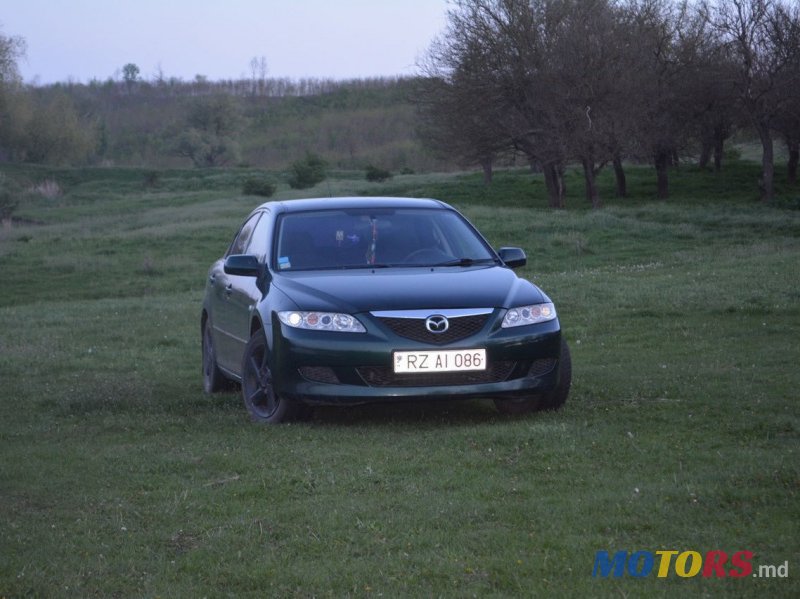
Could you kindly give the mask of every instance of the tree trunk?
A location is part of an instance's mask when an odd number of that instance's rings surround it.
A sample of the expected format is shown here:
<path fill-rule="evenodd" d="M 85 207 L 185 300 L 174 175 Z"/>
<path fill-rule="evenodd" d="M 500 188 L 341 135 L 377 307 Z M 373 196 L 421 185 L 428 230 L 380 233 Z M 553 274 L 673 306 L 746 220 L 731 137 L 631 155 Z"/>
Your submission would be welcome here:
<path fill-rule="evenodd" d="M 548 196 L 548 203 L 551 208 L 556 208 L 561 209 L 565 207 L 564 194 L 563 172 L 557 163 L 547 163 L 542 165 Z"/>
<path fill-rule="evenodd" d="M 586 198 L 594 210 L 602 207 L 602 205 L 596 183 L 594 164 L 592 160 L 585 158 L 582 160 L 585 182 L 585 188 Z"/>
<path fill-rule="evenodd" d="M 483 180 L 484 184 L 488 186 L 492 183 L 493 177 L 493 163 L 491 158 L 481 160 L 481 165 L 483 173 Z"/>
<path fill-rule="evenodd" d="M 774 147 L 771 132 L 768 124 L 763 122 L 758 122 L 757 127 L 763 150 L 762 159 L 762 175 L 760 183 L 761 193 L 761 202 L 768 203 L 772 201 L 774 197 Z"/>
<path fill-rule="evenodd" d="M 550 165 L 548 164 L 543 166 L 543 173 L 548 196 L 548 205 L 552 208 L 560 208 L 559 201 L 557 184 L 554 178 L 554 172 Z"/>
<path fill-rule="evenodd" d="M 714 171 L 718 173 L 721 171 L 724 148 L 724 141 L 722 138 L 718 138 L 715 140 L 714 151 Z"/>
<path fill-rule="evenodd" d="M 789 139 L 787 142 L 789 157 L 787 165 L 787 178 L 789 183 L 793 185 L 797 184 L 797 178 L 798 162 L 800 158 L 800 139 Z"/>
<path fill-rule="evenodd" d="M 613 158 L 613 166 L 615 175 L 616 187 L 616 197 L 621 198 L 627 198 L 627 187 L 626 176 L 623 167 L 621 158 L 618 155 Z"/>
<path fill-rule="evenodd" d="M 669 186 L 668 171 L 671 158 L 671 151 L 667 150 L 660 150 L 656 152 L 654 161 L 657 175 L 657 196 L 659 199 L 666 200 L 669 196 Z"/>
<path fill-rule="evenodd" d="M 566 208 L 566 196 L 567 190 L 565 176 L 565 168 L 564 163 L 559 161 L 555 165 L 556 180 L 558 184 L 560 203 L 561 208 Z"/>
<path fill-rule="evenodd" d="M 705 170 L 708 166 L 710 160 L 712 149 L 713 144 L 708 141 L 705 138 L 702 142 L 700 158 L 699 157 L 698 166 L 699 168 Z"/>

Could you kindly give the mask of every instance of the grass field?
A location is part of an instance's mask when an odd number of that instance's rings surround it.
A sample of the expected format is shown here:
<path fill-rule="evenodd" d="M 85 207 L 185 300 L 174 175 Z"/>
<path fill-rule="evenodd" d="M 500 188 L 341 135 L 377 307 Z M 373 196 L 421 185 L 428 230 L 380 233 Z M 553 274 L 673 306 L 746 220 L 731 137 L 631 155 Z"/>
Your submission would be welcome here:
<path fill-rule="evenodd" d="M 241 173 L 123 170 L 3 169 L 29 181 L 57 179 L 64 194 L 30 201 L 20 208 L 15 227 L 0 234 L 0 597 L 217 597 L 230 596 L 333 597 L 699 596 L 796 597 L 800 594 L 800 416 L 800 192 L 783 187 L 778 205 L 766 207 L 753 201 L 754 166 L 742 162 L 717 175 L 685 168 L 673 175 L 671 201 L 656 203 L 650 171 L 631 170 L 632 199 L 612 201 L 608 173 L 601 181 L 608 206 L 600 211 L 584 210 L 578 172 L 569 177 L 569 211 L 546 211 L 542 183 L 519 171 L 502 172 L 487 190 L 476 175 L 403 175 L 380 185 L 363 182 L 360 174 L 341 173 L 309 194 L 402 194 L 435 196 L 457 205 L 497 245 L 522 245 L 530 258 L 524 272 L 555 300 L 573 353 L 574 388 L 563 412 L 503 418 L 485 401 L 317 409 L 311 422 L 266 428 L 250 424 L 237 393 L 205 397 L 200 384 L 199 316 L 205 273 L 258 198 L 239 196 Z M 599 551 L 753 551 L 753 566 L 788 564 L 788 578 L 655 576 L 592 578 L 595 554 Z"/>

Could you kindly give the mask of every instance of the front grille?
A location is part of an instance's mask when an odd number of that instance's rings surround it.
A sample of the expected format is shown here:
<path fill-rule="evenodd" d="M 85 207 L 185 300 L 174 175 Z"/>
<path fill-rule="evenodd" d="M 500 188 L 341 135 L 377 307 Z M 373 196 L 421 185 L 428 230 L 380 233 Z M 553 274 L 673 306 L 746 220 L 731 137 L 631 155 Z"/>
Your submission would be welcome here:
<path fill-rule="evenodd" d="M 491 314 L 480 314 L 478 315 L 458 316 L 448 318 L 449 324 L 448 330 L 440 334 L 432 333 L 426 329 L 426 318 L 411 318 L 379 317 L 379 321 L 387 326 L 397 335 L 415 341 L 439 345 L 450 343 L 466 338 L 480 331 Z"/>
<path fill-rule="evenodd" d="M 356 370 L 367 385 L 373 387 L 413 387 L 470 385 L 502 382 L 508 379 L 517 364 L 512 361 L 499 361 L 489 365 L 488 369 L 481 371 L 467 371 L 418 374 L 395 374 L 391 367 L 361 367 Z"/>

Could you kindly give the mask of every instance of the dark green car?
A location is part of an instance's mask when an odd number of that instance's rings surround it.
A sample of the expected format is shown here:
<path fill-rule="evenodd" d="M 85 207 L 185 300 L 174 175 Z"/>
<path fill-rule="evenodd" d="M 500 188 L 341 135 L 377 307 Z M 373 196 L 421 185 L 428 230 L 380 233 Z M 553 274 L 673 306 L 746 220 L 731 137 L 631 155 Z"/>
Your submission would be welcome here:
<path fill-rule="evenodd" d="M 552 301 L 534 284 L 516 276 L 512 269 L 526 264 L 525 252 L 518 248 L 493 249 L 462 215 L 443 202 L 425 199 L 389 198 L 329 198 L 265 203 L 249 214 L 225 255 L 210 268 L 201 319 L 204 389 L 210 393 L 219 390 L 229 381 L 240 382 L 245 405 L 254 421 L 276 423 L 296 417 L 315 404 L 346 404 L 413 399 L 492 398 L 500 411 L 516 414 L 538 409 L 557 409 L 566 401 L 571 381 L 570 357 Z"/>

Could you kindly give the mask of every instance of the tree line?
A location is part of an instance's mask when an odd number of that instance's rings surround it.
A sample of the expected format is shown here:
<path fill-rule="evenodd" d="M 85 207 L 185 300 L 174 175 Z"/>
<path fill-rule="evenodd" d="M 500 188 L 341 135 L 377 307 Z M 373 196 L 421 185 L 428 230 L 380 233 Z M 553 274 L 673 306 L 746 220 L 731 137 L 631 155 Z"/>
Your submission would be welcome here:
<path fill-rule="evenodd" d="M 774 196 L 774 144 L 777 136 L 788 146 L 788 180 L 796 184 L 800 125 L 800 10 L 797 3 L 780 0 L 710 0 L 691 3 L 669 0 L 456 0 L 448 15 L 447 29 L 433 42 L 421 68 L 427 76 L 418 96 L 427 141 L 442 151 L 483 167 L 486 180 L 490 181 L 493 164 L 511 154 L 521 153 L 533 167 L 543 172 L 551 207 L 564 207 L 564 169 L 567 162 L 579 162 L 584 174 L 586 198 L 594 208 L 602 205 L 595 178 L 607 164 L 614 168 L 617 196 L 627 195 L 624 161 L 650 162 L 655 168 L 659 198 L 669 196 L 669 167 L 686 155 L 696 155 L 701 166 L 721 169 L 724 144 L 738 128 L 755 132 L 762 146 L 761 199 L 769 202 Z"/>
<path fill-rule="evenodd" d="M 488 183 L 496 166 L 515 164 L 521 159 L 543 175 L 551 207 L 565 206 L 565 168 L 578 163 L 583 173 L 586 199 L 595 207 L 603 205 L 596 180 L 602 168 L 612 168 L 618 196 L 627 195 L 625 167 L 633 162 L 653 164 L 659 197 L 668 198 L 670 168 L 690 157 L 703 168 L 721 169 L 725 145 L 737 131 L 758 139 L 762 148 L 762 174 L 758 183 L 762 199 L 769 201 L 775 193 L 774 144 L 786 144 L 788 181 L 796 184 L 800 133 L 800 22 L 798 3 L 775 0 L 453 0 L 445 30 L 432 43 L 415 77 L 346 80 L 269 78 L 265 57 L 252 58 L 249 77 L 212 82 L 200 75 L 189 81 L 165 76 L 161 69 L 145 80 L 137 64 L 127 63 L 110 79 L 31 86 L 23 83 L 16 64 L 25 55 L 25 41 L 0 33 L 0 160 L 60 164 L 109 164 L 212 167 L 229 165 L 282 169 L 312 154 L 341 169 L 374 167 L 382 171 L 439 170 L 465 165 L 480 165 Z"/>
<path fill-rule="evenodd" d="M 408 99 L 413 86 L 411 78 L 381 77 L 348 80 L 268 78 L 265 58 L 251 60 L 251 77 L 214 81 L 200 75 L 189 81 L 165 76 L 161 70 L 146 80 L 135 63 L 127 63 L 106 81 L 94 80 L 84 83 L 69 81 L 46 85 L 24 84 L 16 67 L 25 54 L 24 39 L 0 34 L 0 160 L 53 164 L 111 164 L 171 167 L 253 166 L 281 170 L 312 153 L 322 155 L 333 167 L 363 168 L 374 162 L 386 168 L 423 170 L 441 167 L 442 161 L 423 151 L 415 135 L 415 112 Z"/>

